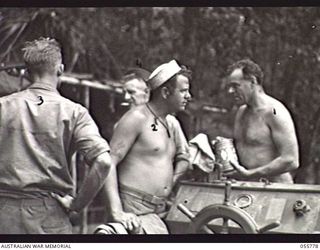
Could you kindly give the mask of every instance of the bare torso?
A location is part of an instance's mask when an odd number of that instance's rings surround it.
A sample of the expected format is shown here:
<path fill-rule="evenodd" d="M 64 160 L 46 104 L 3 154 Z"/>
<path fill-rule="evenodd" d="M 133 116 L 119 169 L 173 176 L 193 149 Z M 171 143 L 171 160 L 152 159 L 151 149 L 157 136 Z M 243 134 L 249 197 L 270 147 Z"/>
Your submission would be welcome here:
<path fill-rule="evenodd" d="M 242 165 L 248 169 L 252 169 L 267 164 L 280 155 L 272 138 L 272 132 L 266 121 L 267 112 L 274 112 L 276 116 L 276 110 L 285 108 L 283 105 L 272 97 L 266 96 L 266 104 L 263 108 L 254 110 L 245 105 L 240 107 L 236 118 L 234 131 L 235 143 L 240 163 Z M 269 180 L 275 182 L 282 182 L 291 183 L 292 179 L 291 174 L 287 172 L 276 176 L 272 176 L 268 177 Z"/>
<path fill-rule="evenodd" d="M 140 112 L 144 119 L 139 125 L 140 126 L 139 131 L 140 131 L 131 147 L 125 157 L 118 165 L 119 182 L 127 186 L 132 187 L 153 195 L 162 196 L 168 196 L 171 191 L 173 179 L 173 161 L 175 153 L 175 146 L 173 136 L 169 137 L 166 129 L 158 120 L 156 127 L 153 126 L 155 119 L 155 117 L 147 110 L 145 105 L 136 108 L 136 112 Z"/>

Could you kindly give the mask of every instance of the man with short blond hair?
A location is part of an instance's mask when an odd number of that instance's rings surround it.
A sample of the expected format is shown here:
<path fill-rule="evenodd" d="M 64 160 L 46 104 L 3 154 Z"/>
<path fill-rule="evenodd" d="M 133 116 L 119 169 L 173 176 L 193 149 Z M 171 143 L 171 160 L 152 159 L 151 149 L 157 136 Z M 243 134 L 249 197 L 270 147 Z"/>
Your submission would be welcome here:
<path fill-rule="evenodd" d="M 24 50 L 24 58 L 32 84 L 28 89 L 0 98 L 0 204 L 0 234 L 72 234 L 72 228 L 68 212 L 73 211 L 79 211 L 91 201 L 101 187 L 110 170 L 109 144 L 100 136 L 97 126 L 85 108 L 61 96 L 58 92 L 59 77 L 63 71 L 62 57 L 60 46 L 56 40 L 47 38 L 41 38 L 25 44 Z M 74 152 L 78 152 L 82 154 L 87 163 L 91 168 L 82 185 L 76 198 L 72 198 L 75 188 L 72 176 L 71 159 Z"/>

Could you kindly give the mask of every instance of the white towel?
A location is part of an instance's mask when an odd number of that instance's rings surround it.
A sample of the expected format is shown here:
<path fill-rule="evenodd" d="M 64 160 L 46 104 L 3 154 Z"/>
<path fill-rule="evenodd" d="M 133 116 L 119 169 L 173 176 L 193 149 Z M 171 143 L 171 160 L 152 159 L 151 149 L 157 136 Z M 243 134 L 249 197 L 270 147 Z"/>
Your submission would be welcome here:
<path fill-rule="evenodd" d="M 214 168 L 215 156 L 211 148 L 209 140 L 207 135 L 201 133 L 189 141 L 190 149 L 190 161 L 192 165 L 197 167 L 203 171 L 207 173 L 213 172 Z"/>

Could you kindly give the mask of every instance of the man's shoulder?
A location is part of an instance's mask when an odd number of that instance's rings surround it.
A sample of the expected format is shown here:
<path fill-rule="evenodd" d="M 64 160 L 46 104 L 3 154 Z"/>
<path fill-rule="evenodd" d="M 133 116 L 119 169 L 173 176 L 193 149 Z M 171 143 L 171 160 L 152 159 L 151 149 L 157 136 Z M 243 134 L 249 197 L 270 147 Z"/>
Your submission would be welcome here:
<path fill-rule="evenodd" d="M 22 99 L 24 100 L 30 98 L 32 95 L 29 89 L 27 89 L 17 92 L 4 96 L 0 97 L 0 102 L 6 101 L 14 99 Z M 67 98 L 62 96 L 58 93 L 54 95 L 54 100 L 56 100 L 56 101 L 64 104 L 64 105 L 77 107 L 81 107 L 85 108 L 80 104 L 75 102 Z M 51 99 L 52 100 L 53 100 L 52 96 Z"/>
<path fill-rule="evenodd" d="M 87 108 L 85 107 L 80 103 L 75 102 L 63 96 L 58 93 L 56 94 L 55 94 L 52 100 L 53 100 L 57 103 L 58 103 L 63 106 L 67 108 L 67 109 L 80 111 L 84 112 L 87 111 Z"/>
<path fill-rule="evenodd" d="M 119 133 L 123 135 L 132 135 L 136 133 L 139 133 L 144 125 L 147 118 L 144 110 L 140 107 L 133 107 L 124 114 L 116 124 L 114 128 L 114 136 L 115 134 L 119 135 Z"/>
<path fill-rule="evenodd" d="M 264 117 L 268 124 L 277 124 L 277 126 L 285 126 L 292 125 L 292 118 L 290 112 L 284 104 L 280 101 L 273 97 L 269 96 L 268 97 L 268 105 L 265 110 L 264 113 Z"/>
<path fill-rule="evenodd" d="M 283 103 L 279 100 L 269 95 L 267 95 L 268 101 L 268 105 L 265 110 L 265 113 L 268 114 L 276 115 L 278 113 L 279 115 L 284 114 L 290 114 L 289 110 L 288 109 L 285 105 L 284 103 Z"/>
<path fill-rule="evenodd" d="M 176 117 L 174 115 L 168 114 L 166 117 L 166 119 L 169 125 L 170 124 L 175 125 L 179 125 L 180 123 Z"/>
<path fill-rule="evenodd" d="M 65 105 L 75 108 L 85 110 L 86 110 L 88 109 L 81 104 L 73 101 L 69 99 L 62 96 L 59 96 L 63 99 L 61 99 Z"/>
<path fill-rule="evenodd" d="M 118 123 L 128 122 L 131 124 L 138 124 L 146 120 L 147 119 L 147 115 L 146 110 L 143 104 L 142 106 L 140 106 L 134 107 L 127 111 L 121 118 Z"/>
<path fill-rule="evenodd" d="M 22 91 L 15 92 L 8 95 L 7 95 L 0 97 L 0 102 L 1 106 L 3 105 L 7 106 L 8 105 L 12 108 L 19 108 L 21 103 L 25 103 L 25 100 L 28 99 L 29 99 L 29 97 L 26 90 L 22 90 Z M 11 104 L 9 103 L 13 103 L 16 105 L 10 105 Z M 38 101 L 37 99 L 36 101 Z"/>
<path fill-rule="evenodd" d="M 0 98 L 0 102 L 3 102 L 17 98 L 23 97 L 24 96 L 24 92 L 23 94 L 24 91 L 18 91 L 20 92 L 15 92 L 8 95 L 2 96 Z"/>
<path fill-rule="evenodd" d="M 167 121 L 169 127 L 175 131 L 183 131 L 179 120 L 173 115 L 168 114 L 166 117 L 166 121 Z"/>
<path fill-rule="evenodd" d="M 246 110 L 247 106 L 248 105 L 244 104 L 240 106 L 236 112 L 236 117 L 240 117 L 244 112 Z"/>

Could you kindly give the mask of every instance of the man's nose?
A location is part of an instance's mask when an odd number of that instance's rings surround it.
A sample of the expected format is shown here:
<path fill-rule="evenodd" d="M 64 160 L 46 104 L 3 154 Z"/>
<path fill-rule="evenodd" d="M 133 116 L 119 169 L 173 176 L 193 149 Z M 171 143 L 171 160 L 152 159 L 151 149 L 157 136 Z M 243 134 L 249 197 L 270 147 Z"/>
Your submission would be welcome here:
<path fill-rule="evenodd" d="M 234 93 L 235 91 L 236 90 L 232 87 L 229 87 L 227 92 L 230 94 Z"/>
<path fill-rule="evenodd" d="M 192 96 L 190 92 L 187 92 L 186 97 L 186 99 L 190 101 L 192 98 Z"/>
<path fill-rule="evenodd" d="M 125 92 L 124 100 L 125 99 L 127 101 L 131 99 L 131 95 L 129 93 Z"/>

